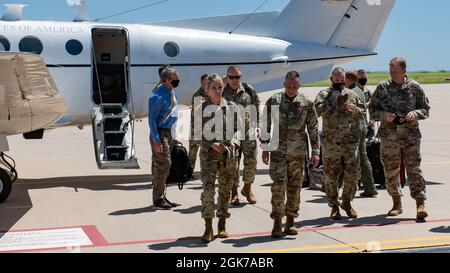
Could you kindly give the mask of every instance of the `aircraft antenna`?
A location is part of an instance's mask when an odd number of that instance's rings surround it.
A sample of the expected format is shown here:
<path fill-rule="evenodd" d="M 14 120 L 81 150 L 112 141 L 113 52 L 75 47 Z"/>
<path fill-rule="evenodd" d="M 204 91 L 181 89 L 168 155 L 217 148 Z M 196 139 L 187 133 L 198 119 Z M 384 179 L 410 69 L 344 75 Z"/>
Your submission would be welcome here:
<path fill-rule="evenodd" d="M 94 22 L 97 22 L 114 17 L 115 17 L 126 14 L 130 13 L 143 9 L 159 4 L 170 1 L 168 0 L 164 0 L 156 2 L 147 5 L 136 8 L 129 10 L 118 13 L 108 16 L 100 18 L 95 19 Z"/>
<path fill-rule="evenodd" d="M 261 8 L 270 0 L 266 0 L 251 13 L 241 22 L 231 31 L 228 33 L 231 34 L 234 32 L 243 24 L 249 19 Z"/>

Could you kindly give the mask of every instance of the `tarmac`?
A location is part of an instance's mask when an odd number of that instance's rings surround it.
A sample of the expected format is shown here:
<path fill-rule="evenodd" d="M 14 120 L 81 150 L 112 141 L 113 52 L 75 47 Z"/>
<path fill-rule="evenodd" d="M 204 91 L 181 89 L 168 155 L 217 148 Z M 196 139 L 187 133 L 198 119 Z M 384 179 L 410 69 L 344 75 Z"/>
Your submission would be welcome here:
<path fill-rule="evenodd" d="M 329 219 L 330 211 L 323 192 L 303 189 L 300 216 L 297 223 L 300 232 L 298 236 L 290 236 L 277 240 L 271 238 L 272 221 L 269 217 L 271 209 L 271 181 L 268 170 L 259 157 L 258 173 L 253 191 L 258 199 L 257 205 L 242 204 L 231 209 L 232 216 L 228 223 L 228 230 L 231 236 L 227 239 L 217 239 L 207 246 L 198 240 L 205 230 L 202 218 L 200 196 L 203 187 L 199 180 L 189 182 L 181 192 L 175 184 L 168 187 L 168 198 L 183 205 L 170 211 L 155 210 L 151 205 L 151 153 L 147 120 L 138 123 L 136 127 L 136 151 L 141 170 L 100 171 L 96 168 L 91 129 L 88 125 L 82 130 L 75 128 L 61 128 L 46 132 L 44 140 L 26 141 L 20 136 L 8 137 L 11 150 L 8 154 L 16 160 L 20 178 L 14 185 L 12 195 L 0 208 L 0 248 L 0 252 L 14 252 L 155 253 L 353 253 L 389 251 L 400 252 L 449 252 L 450 242 L 450 185 L 447 180 L 450 176 L 450 124 L 448 120 L 450 95 L 450 84 L 424 86 L 432 107 L 431 118 L 421 122 L 423 137 L 422 149 L 423 161 L 422 167 L 427 183 L 428 200 L 427 205 L 430 216 L 426 222 L 420 223 L 416 221 L 415 201 L 411 199 L 408 188 L 404 189 L 404 214 L 398 217 L 387 218 L 386 213 L 392 206 L 392 201 L 385 190 L 380 190 L 378 198 L 365 199 L 357 197 L 353 203 L 361 218 L 351 220 L 345 217 L 340 221 L 334 222 Z M 300 90 L 312 99 L 322 88 L 304 88 Z M 261 94 L 261 101 L 265 102 L 277 90 Z M 184 115 L 180 123 L 183 127 L 189 123 L 189 115 Z"/>

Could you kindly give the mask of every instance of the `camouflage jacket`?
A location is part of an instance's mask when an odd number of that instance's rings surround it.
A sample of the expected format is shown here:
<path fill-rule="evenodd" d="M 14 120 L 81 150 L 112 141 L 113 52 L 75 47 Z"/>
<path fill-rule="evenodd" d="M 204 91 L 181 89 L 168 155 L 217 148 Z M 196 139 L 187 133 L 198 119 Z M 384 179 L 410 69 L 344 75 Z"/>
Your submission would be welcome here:
<path fill-rule="evenodd" d="M 214 105 L 208 97 L 201 106 L 202 112 L 202 132 L 201 153 L 207 154 L 215 151 L 210 147 L 215 143 L 219 143 L 226 147 L 231 147 L 233 143 L 238 147 L 240 144 L 240 138 L 239 133 L 235 130 L 236 126 L 236 123 L 241 121 L 239 117 L 235 114 L 236 108 L 236 104 L 230 102 L 223 98 L 222 99 L 220 105 Z M 222 115 L 222 119 L 218 121 L 216 117 L 220 114 Z M 211 110 L 214 110 L 214 112 L 205 113 Z"/>
<path fill-rule="evenodd" d="M 371 92 L 368 88 L 364 87 L 363 92 L 364 90 L 366 105 L 368 105 L 369 104 L 372 98 L 372 94 Z"/>
<path fill-rule="evenodd" d="M 378 133 L 378 137 L 384 139 L 400 140 L 413 139 L 418 139 L 422 138 L 418 121 L 398 125 L 393 122 L 391 123 L 384 120 L 385 115 L 389 113 L 393 113 L 401 117 L 406 117 L 410 112 L 414 112 L 418 118 L 418 120 L 424 120 L 429 118 L 431 109 L 429 101 L 420 85 L 415 80 L 408 79 L 403 85 L 398 85 L 391 80 L 382 82 L 377 88 L 373 96 L 369 107 L 372 118 L 377 121 L 381 121 L 381 127 Z"/>
<path fill-rule="evenodd" d="M 259 123 L 260 115 L 260 100 L 258 95 L 255 89 L 251 86 L 245 83 L 242 83 L 237 91 L 232 90 L 228 84 L 224 89 L 223 96 L 226 100 L 233 102 L 237 105 L 245 108 L 253 104 L 256 108 L 256 116 L 251 119 L 249 113 L 245 113 L 246 135 L 246 140 L 250 134 L 256 133 L 250 130 L 252 127 L 249 125 L 253 125 L 253 128 L 256 128 Z"/>
<path fill-rule="evenodd" d="M 197 98 L 201 99 L 199 101 L 200 103 L 204 103 L 207 98 L 207 96 L 206 91 L 201 88 L 200 88 L 194 93 L 191 104 L 192 108 L 191 113 L 191 124 L 190 139 L 193 140 L 194 140 L 195 132 L 195 109 L 200 109 L 196 107 L 195 102 L 196 98 Z"/>
<path fill-rule="evenodd" d="M 363 118 L 365 106 L 363 101 L 352 91 L 346 88 L 342 91 L 342 95 L 337 99 L 332 95 L 332 87 L 321 91 L 317 97 L 315 102 L 315 106 L 319 117 L 323 117 L 323 130 L 322 141 L 330 143 L 345 144 L 354 144 L 359 142 L 360 137 L 360 133 L 359 127 Z M 351 113 L 346 110 L 346 104 L 354 104 L 359 110 L 355 113 Z"/>
<path fill-rule="evenodd" d="M 360 120 L 361 122 L 360 126 L 362 127 L 360 128 L 363 134 L 366 130 L 366 128 L 368 125 L 368 119 L 367 114 L 368 116 L 367 101 L 367 96 L 365 92 L 358 86 L 355 88 L 351 90 L 363 101 L 364 105 L 363 116 L 364 114 L 363 119 Z"/>
<path fill-rule="evenodd" d="M 275 120 L 279 122 L 279 140 L 278 149 L 274 152 L 286 155 L 306 155 L 308 144 L 306 131 L 307 129 L 311 143 L 313 155 L 320 155 L 320 147 L 318 129 L 318 117 L 313 102 L 305 97 L 303 94 L 299 94 L 291 101 L 284 92 L 273 95 L 267 102 L 261 122 L 267 124 L 267 132 L 271 132 Z M 274 119 L 274 106 L 279 107 L 279 116 L 278 120 Z M 261 143 L 266 144 L 277 140 L 273 138 L 268 140 L 263 139 Z M 260 128 L 266 128 L 262 123 Z"/>

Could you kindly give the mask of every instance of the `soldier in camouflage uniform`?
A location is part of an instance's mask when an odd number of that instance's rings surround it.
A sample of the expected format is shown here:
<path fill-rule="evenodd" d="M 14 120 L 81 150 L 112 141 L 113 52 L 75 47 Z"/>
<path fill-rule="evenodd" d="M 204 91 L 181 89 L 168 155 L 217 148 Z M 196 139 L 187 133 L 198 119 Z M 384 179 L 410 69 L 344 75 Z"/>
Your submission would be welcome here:
<path fill-rule="evenodd" d="M 235 125 L 233 124 L 232 129 L 233 137 L 228 137 L 229 133 L 226 129 L 229 122 L 235 122 L 230 115 L 230 111 L 234 111 L 235 104 L 226 100 L 222 97 L 223 87 L 222 79 L 216 74 L 208 76 L 208 88 L 207 92 L 208 96 L 207 100 L 200 106 L 202 110 L 203 116 L 206 116 L 204 111 L 214 110 L 212 116 L 202 118 L 203 137 L 201 145 L 200 157 L 201 169 L 201 178 L 203 185 L 203 192 L 201 196 L 202 206 L 202 217 L 205 221 L 206 229 L 201 241 L 208 243 L 212 241 L 214 236 L 213 232 L 212 223 L 214 216 L 215 181 L 218 177 L 219 191 L 217 217 L 219 218 L 218 231 L 219 231 L 218 238 L 226 238 L 229 236 L 226 230 L 226 219 L 230 218 L 229 207 L 230 194 L 232 185 L 235 183 L 236 153 L 236 149 L 240 145 L 234 130 Z M 217 127 L 210 124 L 212 122 L 220 122 L 224 125 L 220 132 L 216 132 Z M 223 117 L 218 116 L 219 111 Z M 231 116 L 235 114 L 231 113 Z"/>
<path fill-rule="evenodd" d="M 372 94 L 371 92 L 366 86 L 368 82 L 368 74 L 366 70 L 360 69 L 362 70 L 358 70 L 358 80 L 357 85 L 363 92 L 365 96 L 366 105 L 368 106 L 372 98 Z"/>
<path fill-rule="evenodd" d="M 285 92 L 280 93 L 273 96 L 267 101 L 265 110 L 262 121 L 268 126 L 267 131 L 270 132 L 273 126 L 275 106 L 280 110 L 278 122 L 279 122 L 279 142 L 273 151 L 268 151 L 264 147 L 266 143 L 278 141 L 275 139 L 261 139 L 263 144 L 263 162 L 270 165 L 270 176 L 273 181 L 272 188 L 272 209 L 271 218 L 274 219 L 274 226 L 271 237 L 278 238 L 282 236 L 282 218 L 287 215 L 287 220 L 284 233 L 288 235 L 298 235 L 294 222 L 299 215 L 300 201 L 300 195 L 303 182 L 303 175 L 305 163 L 305 155 L 309 144 L 305 142 L 306 128 L 311 140 L 313 160 L 313 164 L 317 166 L 319 162 L 320 158 L 318 127 L 318 119 L 313 102 L 298 92 L 301 85 L 300 80 L 300 76 L 298 72 L 291 72 L 287 74 L 285 84 Z"/>
<path fill-rule="evenodd" d="M 406 78 L 406 71 L 407 67 L 405 59 L 399 58 L 394 58 L 390 64 L 391 80 L 382 82 L 377 88 L 373 96 L 370 106 L 371 116 L 376 120 L 381 122 L 381 127 L 377 136 L 381 139 L 381 154 L 386 176 L 386 184 L 389 194 L 393 197 L 394 207 L 388 214 L 390 216 L 397 216 L 403 213 L 401 198 L 402 194 L 400 184 L 400 167 L 402 155 L 405 160 L 405 163 L 410 185 L 411 197 L 416 200 L 417 206 L 417 220 L 424 220 L 429 216 L 425 208 L 426 194 L 426 186 L 424 177 L 420 168 L 422 158 L 420 151 L 421 140 L 422 136 L 419 127 L 419 121 L 429 118 L 431 108 L 428 99 L 420 85 L 416 81 Z"/>
<path fill-rule="evenodd" d="M 227 79 L 228 83 L 224 90 L 224 94 L 223 95 L 225 99 L 245 108 L 249 106 L 254 106 L 254 110 L 256 117 L 246 114 L 245 119 L 246 128 L 245 139 L 241 143 L 236 173 L 237 177 L 236 183 L 232 189 L 232 193 L 231 204 L 235 205 L 239 205 L 238 191 L 240 179 L 240 162 L 243 155 L 244 159 L 244 166 L 243 175 L 244 187 L 241 193 L 247 200 L 250 204 L 256 204 L 257 200 L 252 191 L 252 184 L 254 183 L 257 169 L 257 135 L 259 135 L 259 129 L 255 127 L 259 124 L 259 114 L 260 100 L 254 88 L 245 83 L 241 83 L 242 75 L 239 66 L 230 66 L 227 72 Z"/>
<path fill-rule="evenodd" d="M 195 112 L 196 106 L 194 105 L 196 101 L 197 98 L 199 102 L 203 103 L 206 99 L 207 97 L 206 93 L 207 83 L 207 79 L 208 75 L 204 74 L 201 78 L 201 87 L 195 92 L 193 96 L 191 106 L 192 104 L 191 117 L 191 130 L 189 146 L 189 157 L 192 164 L 193 169 L 195 170 L 196 163 L 199 149 L 200 149 L 201 144 L 201 140 L 196 140 L 195 137 L 195 130 L 194 132 L 195 126 Z"/>
<path fill-rule="evenodd" d="M 336 221 L 342 218 L 339 209 L 339 204 L 347 214 L 350 218 L 358 218 L 357 212 L 353 209 L 351 205 L 358 182 L 361 176 L 360 164 L 358 154 L 358 150 L 360 135 L 358 131 L 359 120 L 362 118 L 363 114 L 364 105 L 362 101 L 355 93 L 348 89 L 344 88 L 345 80 L 345 71 L 341 68 L 337 68 L 333 70 L 332 78 L 333 86 L 320 92 L 315 102 L 316 109 L 319 116 L 323 118 L 323 133 L 322 138 L 324 162 L 325 182 L 325 187 L 329 205 L 332 209 L 331 218 Z M 342 198 L 342 204 L 339 203 L 339 176 L 343 171 L 344 177 L 344 188 Z"/>
<path fill-rule="evenodd" d="M 367 117 L 367 106 L 366 100 L 367 96 L 363 90 L 357 85 L 358 77 L 358 73 L 354 71 L 348 71 L 346 74 L 346 87 L 352 90 L 363 102 L 363 116 L 359 121 L 358 129 L 360 133 L 359 152 L 361 172 L 361 181 L 364 187 L 364 192 L 360 194 L 363 197 L 375 197 L 379 194 L 376 189 L 374 179 L 372 166 L 367 153 L 366 138 L 368 131 L 368 127 L 369 125 Z M 355 197 L 356 192 L 355 190 L 354 195 Z"/>
<path fill-rule="evenodd" d="M 366 70 L 362 69 L 358 70 L 358 80 L 357 87 L 364 92 L 367 109 L 369 106 L 370 102 L 372 98 L 372 93 L 366 86 L 368 82 L 368 74 Z M 367 135 L 368 138 L 371 138 L 375 136 L 375 124 L 374 120 L 370 117 L 370 115 L 369 111 L 367 111 L 367 115 L 368 127 L 369 131 Z"/>

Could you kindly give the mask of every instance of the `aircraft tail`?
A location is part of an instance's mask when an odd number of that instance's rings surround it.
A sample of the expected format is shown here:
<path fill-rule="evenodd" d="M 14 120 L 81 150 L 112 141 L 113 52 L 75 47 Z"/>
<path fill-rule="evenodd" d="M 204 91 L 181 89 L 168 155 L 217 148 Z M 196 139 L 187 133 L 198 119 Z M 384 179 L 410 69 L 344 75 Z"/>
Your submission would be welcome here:
<path fill-rule="evenodd" d="M 275 27 L 279 33 L 280 38 L 289 40 L 310 42 L 348 48 L 362 49 L 373 51 L 383 30 L 394 4 L 396 0 L 291 0 L 280 14 L 277 23 Z"/>
<path fill-rule="evenodd" d="M 340 47 L 362 49 L 373 52 L 396 0 L 291 0 L 282 11 L 274 12 L 264 12 L 253 14 L 244 14 L 225 16 L 150 23 L 156 25 L 207 30 L 212 31 L 227 32 L 276 38 L 294 42 L 300 41 L 305 42 L 323 44 Z"/>

